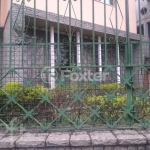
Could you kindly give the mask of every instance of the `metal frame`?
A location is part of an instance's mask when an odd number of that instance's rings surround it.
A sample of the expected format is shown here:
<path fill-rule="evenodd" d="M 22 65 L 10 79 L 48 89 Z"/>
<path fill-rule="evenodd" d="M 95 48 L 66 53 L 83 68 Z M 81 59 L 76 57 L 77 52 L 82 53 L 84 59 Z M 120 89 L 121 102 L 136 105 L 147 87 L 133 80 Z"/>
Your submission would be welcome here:
<path fill-rule="evenodd" d="M 69 9 L 68 25 L 60 23 L 60 0 L 57 0 L 57 23 L 48 20 L 49 15 L 48 10 L 49 1 L 45 0 L 45 17 L 43 20 L 43 28 L 39 26 L 39 21 L 37 17 L 37 2 L 34 0 L 33 16 L 29 16 L 26 4 L 31 1 L 20 0 L 21 6 L 14 5 L 12 0 L 10 1 L 11 6 L 9 16 L 6 23 L 10 28 L 9 35 L 5 34 L 8 30 L 4 28 L 4 42 L 0 44 L 1 58 L 3 61 L 0 67 L 1 72 L 0 77 L 0 122 L 3 127 L 12 132 L 17 129 L 22 124 L 29 129 L 33 130 L 33 127 L 39 127 L 45 131 L 53 130 L 86 129 L 102 129 L 107 127 L 113 129 L 113 128 L 130 129 L 142 127 L 143 128 L 148 128 L 150 123 L 150 107 L 149 103 L 150 95 L 149 85 L 150 80 L 149 71 L 149 63 L 144 62 L 145 52 L 150 42 L 144 41 L 140 31 L 139 39 L 135 40 L 131 39 L 130 31 L 129 12 L 129 0 L 124 0 L 125 4 L 125 17 L 122 15 L 121 9 L 117 0 L 115 0 L 115 5 L 112 9 L 110 20 L 115 35 L 107 35 L 107 23 L 106 25 L 107 9 L 106 0 L 104 0 L 104 33 L 101 32 L 102 38 L 99 43 L 95 27 L 95 14 L 94 10 L 95 4 L 95 0 L 91 0 L 92 14 L 92 26 L 91 37 L 87 35 L 83 26 L 83 0 L 76 0 L 80 2 L 80 24 L 78 29 L 72 25 L 72 15 L 76 16 L 72 0 L 68 0 L 66 11 Z M 118 24 L 118 13 L 126 23 L 125 37 L 120 36 L 121 28 Z M 94 74 L 99 73 L 100 80 L 97 80 L 89 78 L 89 72 Z M 113 26 L 111 18 L 113 10 L 115 11 L 116 27 Z M 62 31 L 61 26 L 65 26 L 65 35 L 63 35 L 64 31 Z M 77 40 L 75 31 L 80 32 Z M 48 25 L 55 25 L 55 31 Z M 74 61 L 79 58 L 80 64 Z M 66 19 L 66 12 L 64 14 L 64 22 Z M 144 84 L 147 78 L 149 84 Z M 65 78 L 61 77 L 63 71 Z M 76 76 L 80 77 L 75 82 Z M 14 9 L 19 7 L 18 12 Z M 140 0 L 138 8 L 140 10 Z M 81 57 L 76 57 L 78 53 Z M 102 61 L 99 66 L 98 61 Z M 10 39 L 5 41 L 6 38 Z"/>

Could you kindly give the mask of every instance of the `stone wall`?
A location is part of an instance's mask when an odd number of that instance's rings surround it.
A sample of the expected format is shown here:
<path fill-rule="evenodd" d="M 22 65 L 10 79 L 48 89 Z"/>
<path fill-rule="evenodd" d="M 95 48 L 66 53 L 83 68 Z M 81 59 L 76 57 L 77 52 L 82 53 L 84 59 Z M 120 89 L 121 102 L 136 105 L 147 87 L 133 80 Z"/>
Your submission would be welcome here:
<path fill-rule="evenodd" d="M 138 130 L 140 131 L 132 130 L 115 130 L 111 131 L 91 131 L 85 132 L 87 131 L 58 132 L 42 133 L 26 133 L 19 135 L 21 134 L 12 134 L 14 135 L 7 134 L 5 135 L 1 133 L 0 136 L 0 149 L 11 150 L 150 150 L 150 130 Z"/>
<path fill-rule="evenodd" d="M 10 68 L 21 67 L 22 63 L 21 64 L 22 60 L 22 39 L 21 41 L 22 37 L 22 14 L 19 13 L 19 9 L 18 8 L 13 6 L 12 10 L 12 14 L 10 13 L 8 14 L 3 33 L 3 43 L 6 44 L 7 44 L 7 46 L 3 46 L 2 62 L 2 66 L 6 68 L 5 70 L 3 69 L 2 77 L 3 76 L 7 75 L 6 76 L 2 81 L 2 84 L 5 84 L 6 82 L 15 81 L 22 81 L 22 79 L 17 75 L 19 75 L 23 74 L 23 70 L 19 69 L 15 69 L 11 72 L 7 73 L 12 69 Z M 16 73 L 13 72 L 16 71 Z"/>

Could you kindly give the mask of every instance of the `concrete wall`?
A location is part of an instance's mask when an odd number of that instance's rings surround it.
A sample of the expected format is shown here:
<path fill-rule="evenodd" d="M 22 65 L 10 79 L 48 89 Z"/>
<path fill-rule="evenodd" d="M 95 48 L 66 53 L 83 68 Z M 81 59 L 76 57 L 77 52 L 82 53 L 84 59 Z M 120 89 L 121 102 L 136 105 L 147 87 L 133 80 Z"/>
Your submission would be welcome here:
<path fill-rule="evenodd" d="M 3 27 L 5 23 L 7 17 L 10 7 L 10 2 L 12 1 L 8 0 L 1 0 L 0 3 L 1 1 L 0 8 L 0 27 Z"/>

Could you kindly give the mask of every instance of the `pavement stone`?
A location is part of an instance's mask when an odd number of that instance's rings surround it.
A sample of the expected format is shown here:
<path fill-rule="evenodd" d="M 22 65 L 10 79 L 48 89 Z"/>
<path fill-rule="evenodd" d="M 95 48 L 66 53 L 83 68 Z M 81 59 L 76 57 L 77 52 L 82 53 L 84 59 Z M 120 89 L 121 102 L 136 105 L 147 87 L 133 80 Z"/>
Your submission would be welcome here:
<path fill-rule="evenodd" d="M 47 146 L 45 144 L 46 139 L 49 134 L 47 133 L 26 133 L 22 135 L 16 142 L 16 147 L 21 148 L 36 148 L 34 147 L 38 148 L 37 147 L 39 148 Z"/>
<path fill-rule="evenodd" d="M 146 150 L 146 146 L 138 146 L 138 150 Z"/>
<path fill-rule="evenodd" d="M 150 146 L 148 144 L 146 147 L 146 150 L 150 150 Z"/>
<path fill-rule="evenodd" d="M 130 146 L 129 148 L 128 146 L 128 150 L 138 150 L 138 147 L 134 146 Z"/>
<path fill-rule="evenodd" d="M 146 139 L 143 135 L 116 135 L 116 136 L 118 140 L 118 145 L 142 145 L 146 144 L 147 140 Z"/>
<path fill-rule="evenodd" d="M 114 130 L 112 131 L 115 135 L 119 135 L 121 134 L 124 135 L 122 134 L 131 135 L 135 135 L 139 134 L 137 131 L 133 130 Z"/>
<path fill-rule="evenodd" d="M 94 147 L 94 150 L 104 150 L 104 147 Z"/>
<path fill-rule="evenodd" d="M 81 149 L 84 150 L 94 150 L 94 148 L 92 147 L 87 147 L 89 148 L 85 147 Z"/>
<path fill-rule="evenodd" d="M 1 139 L 7 134 L 4 133 L 0 133 L 0 139 Z"/>
<path fill-rule="evenodd" d="M 117 130 L 115 131 L 111 131 L 114 133 L 118 140 L 118 145 L 129 145 L 127 146 L 132 145 L 145 145 L 147 142 L 146 136 L 145 138 L 141 133 L 140 135 L 137 131 L 133 130 Z"/>
<path fill-rule="evenodd" d="M 128 148 L 126 147 L 121 146 L 117 146 L 113 149 L 116 150 L 128 150 Z"/>
<path fill-rule="evenodd" d="M 54 133 L 50 133 L 46 141 L 46 145 L 47 147 L 56 146 L 69 146 L 69 143 L 70 133 L 56 132 Z"/>
<path fill-rule="evenodd" d="M 147 133 L 143 134 L 147 139 L 148 144 L 150 144 L 150 133 Z"/>
<path fill-rule="evenodd" d="M 92 145 L 96 146 L 99 145 L 107 145 L 108 146 L 113 145 L 117 145 L 117 138 L 110 132 L 105 132 L 101 131 L 97 132 L 99 131 L 93 131 L 95 132 L 91 132 L 89 133 L 92 141 Z"/>
<path fill-rule="evenodd" d="M 15 147 L 15 142 L 19 137 L 21 135 L 7 135 L 1 139 L 0 142 L 0 148 L 3 149 L 1 148 L 6 149 L 10 149 Z"/>
<path fill-rule="evenodd" d="M 89 132 L 81 131 L 70 133 L 72 132 L 63 132 L 41 133 L 24 133 L 23 135 L 17 134 L 12 135 L 10 134 L 0 134 L 1 139 L 0 140 L 0 150 L 150 150 L 150 134 L 147 130 L 141 131 L 143 130 L 134 131 L 136 130 L 115 130 L 111 131 L 91 131 Z"/>
<path fill-rule="evenodd" d="M 70 141 L 70 145 L 73 146 L 91 146 L 91 141 L 89 135 L 88 136 L 87 132 L 74 132 L 71 136 Z"/>
<path fill-rule="evenodd" d="M 114 150 L 114 147 L 112 146 L 107 146 L 103 149 L 106 150 Z"/>

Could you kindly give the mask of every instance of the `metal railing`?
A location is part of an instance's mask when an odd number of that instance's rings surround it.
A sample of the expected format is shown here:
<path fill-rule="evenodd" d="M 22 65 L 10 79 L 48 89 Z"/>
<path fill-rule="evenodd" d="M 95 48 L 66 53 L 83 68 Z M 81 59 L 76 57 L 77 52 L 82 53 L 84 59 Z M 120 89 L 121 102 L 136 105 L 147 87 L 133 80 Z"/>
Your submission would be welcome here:
<path fill-rule="evenodd" d="M 149 46 L 150 42 L 145 40 L 141 33 L 141 28 L 139 29 L 140 35 L 130 33 L 130 28 L 132 24 L 130 17 L 129 0 L 115 1 L 113 6 L 107 5 L 106 0 L 102 3 L 94 0 L 66 0 L 68 1 L 58 0 L 52 3 L 48 0 L 43 0 L 43 4 L 39 5 L 38 0 L 21 0 L 19 1 L 11 0 L 11 6 L 3 31 L 3 39 L 0 40 L 0 125 L 10 131 L 16 130 L 22 123 L 27 130 L 41 129 L 45 131 L 53 130 L 88 129 L 118 128 L 121 129 L 148 128 L 150 123 L 150 94 L 149 85 L 150 87 Z M 99 25 L 96 17 L 105 18 Z M 87 15 L 92 16 L 89 23 L 86 19 Z M 86 1 L 89 8 L 89 15 L 86 7 Z M 141 16 L 139 12 L 139 22 L 141 22 Z M 140 10 L 140 0 L 137 9 Z M 66 6 L 63 13 L 62 6 Z M 97 8 L 103 8 L 103 12 Z M 56 10 L 51 9 L 56 6 Z M 121 12 L 124 8 L 125 12 Z M 98 10 L 100 14 L 96 14 Z"/>

